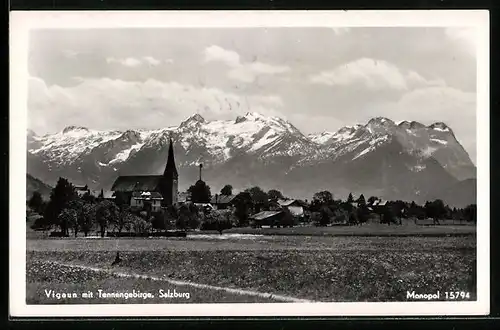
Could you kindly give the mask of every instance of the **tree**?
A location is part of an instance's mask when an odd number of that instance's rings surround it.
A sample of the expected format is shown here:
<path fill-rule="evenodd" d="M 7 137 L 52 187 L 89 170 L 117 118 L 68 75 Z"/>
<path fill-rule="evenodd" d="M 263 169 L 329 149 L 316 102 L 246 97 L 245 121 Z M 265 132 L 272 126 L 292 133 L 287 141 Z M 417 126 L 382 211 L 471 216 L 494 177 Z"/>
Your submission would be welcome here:
<path fill-rule="evenodd" d="M 194 203 L 206 203 L 210 202 L 211 197 L 211 193 L 210 188 L 204 181 L 200 180 L 199 180 L 195 183 L 196 184 L 189 187 L 188 191 L 191 196 L 191 201 Z"/>
<path fill-rule="evenodd" d="M 439 219 L 445 217 L 447 213 L 447 211 L 444 204 L 442 200 L 438 199 L 437 199 L 432 202 L 426 202 L 425 207 L 426 216 L 433 219 L 434 220 L 434 224 L 439 224 Z"/>
<path fill-rule="evenodd" d="M 390 206 L 389 205 L 385 207 L 384 207 L 381 213 L 381 223 L 385 223 L 389 225 L 392 223 L 396 223 L 396 219 L 394 213 L 394 212 Z"/>
<path fill-rule="evenodd" d="M 475 204 L 470 204 L 472 205 L 468 205 L 463 211 L 466 221 L 477 223 L 477 205 Z"/>
<path fill-rule="evenodd" d="M 348 217 L 348 221 L 349 225 L 358 225 L 360 222 L 358 216 L 358 214 L 356 210 L 352 210 L 354 211 L 349 212 Z"/>
<path fill-rule="evenodd" d="M 130 226 L 133 231 L 138 234 L 143 234 L 148 233 L 151 231 L 152 227 L 151 223 L 138 216 L 132 214 L 130 218 Z"/>
<path fill-rule="evenodd" d="M 88 190 L 81 198 L 83 200 L 90 203 L 95 203 L 96 201 L 95 195 L 94 197 Z"/>
<path fill-rule="evenodd" d="M 104 237 L 106 229 L 109 225 L 109 224 L 116 223 L 117 219 L 119 215 L 119 210 L 117 206 L 113 203 L 105 200 L 99 203 L 96 208 L 96 221 L 100 228 L 101 237 Z"/>
<path fill-rule="evenodd" d="M 362 204 L 360 204 L 360 206 L 355 210 L 357 217 L 358 223 L 361 224 L 365 223 L 368 221 L 370 214 L 370 213 L 366 205 Z"/>
<path fill-rule="evenodd" d="M 373 204 L 377 199 L 378 201 L 378 198 L 374 196 L 372 196 L 368 198 L 367 202 L 369 205 L 373 205 Z"/>
<path fill-rule="evenodd" d="M 362 207 L 367 205 L 366 204 L 365 198 L 363 194 L 361 194 L 357 201 L 358 205 L 358 206 Z"/>
<path fill-rule="evenodd" d="M 331 218 L 333 215 L 333 214 L 329 207 L 325 205 L 320 208 L 320 212 L 319 225 L 322 226 L 327 226 L 330 222 Z"/>
<path fill-rule="evenodd" d="M 192 204 L 190 205 L 184 204 L 180 206 L 178 219 L 175 225 L 180 229 L 184 229 L 190 228 L 195 229 L 200 225 L 199 212 L 196 206 Z"/>
<path fill-rule="evenodd" d="M 71 223 L 74 230 L 74 234 L 76 238 L 77 236 L 78 230 L 81 226 L 83 215 L 83 206 L 86 202 L 81 199 L 74 199 L 68 203 L 68 208 L 74 211 L 76 216 L 76 221 L 75 221 Z"/>
<path fill-rule="evenodd" d="M 233 187 L 229 184 L 227 184 L 221 189 L 220 194 L 223 195 L 229 196 L 232 195 Z"/>
<path fill-rule="evenodd" d="M 83 214 L 81 220 L 80 227 L 84 233 L 85 237 L 87 237 L 88 233 L 91 231 L 93 226 L 96 221 L 96 204 L 86 203 L 83 205 L 82 212 Z"/>
<path fill-rule="evenodd" d="M 28 202 L 28 206 L 36 212 L 40 214 L 44 212 L 43 211 L 44 202 L 40 193 L 41 192 L 36 191 L 34 192 L 33 192 L 32 196 Z"/>
<path fill-rule="evenodd" d="M 63 234 L 67 233 L 67 223 L 63 222 L 59 222 L 59 218 L 58 217 L 62 210 L 67 207 L 68 203 L 72 200 L 78 198 L 73 186 L 67 179 L 60 177 L 55 187 L 51 190 L 50 200 L 47 206 L 48 211 L 45 215 L 50 223 L 56 224 L 60 227 Z"/>
<path fill-rule="evenodd" d="M 352 193 L 349 193 L 348 197 L 346 202 L 349 203 L 353 203 L 354 201 L 354 199 Z"/>
<path fill-rule="evenodd" d="M 120 209 L 118 206 L 118 210 L 119 214 L 118 217 L 112 217 L 113 222 L 115 229 L 119 230 L 118 231 L 119 236 L 124 229 L 129 229 L 133 220 L 133 215 L 131 212 L 130 206 L 126 205 L 125 205 Z"/>
<path fill-rule="evenodd" d="M 190 204 L 188 208 L 189 208 L 189 213 L 187 225 L 189 229 L 196 229 L 200 226 L 201 222 L 200 216 L 200 212 L 196 206 L 197 205 L 191 204 Z M 208 212 L 205 209 L 204 212 Z"/>
<path fill-rule="evenodd" d="M 114 202 L 121 210 L 124 206 L 125 207 L 130 205 L 130 201 L 129 197 L 131 197 L 126 193 L 121 191 L 118 191 L 114 192 Z M 101 200 L 101 201 L 104 200 L 104 194 Z"/>
<path fill-rule="evenodd" d="M 316 202 L 322 205 L 329 204 L 333 201 L 333 196 L 331 192 L 324 190 L 326 191 L 321 191 L 314 194 L 313 199 L 313 203 Z"/>
<path fill-rule="evenodd" d="M 268 201 L 269 199 L 267 193 L 263 191 L 260 187 L 256 186 L 253 187 L 246 190 L 245 191 L 249 193 L 253 202 L 254 212 L 260 212 L 261 208 L 261 207 L 265 207 L 268 205 Z"/>
<path fill-rule="evenodd" d="M 165 216 L 165 211 L 161 210 L 153 213 L 152 228 L 156 230 L 164 230 L 166 229 Z"/>
<path fill-rule="evenodd" d="M 77 228 L 77 212 L 73 209 L 69 208 L 65 208 L 59 213 L 58 217 L 58 221 L 61 227 L 61 230 L 64 236 L 68 236 L 68 228 L 70 227 Z M 75 238 L 77 235 L 77 230 L 75 230 Z"/>
<path fill-rule="evenodd" d="M 284 199 L 284 198 L 283 194 L 279 191 L 275 189 L 272 189 L 267 192 L 267 194 L 269 199 L 272 200 Z"/>
<path fill-rule="evenodd" d="M 256 203 L 265 203 L 268 201 L 269 197 L 266 192 L 263 191 L 260 187 L 256 186 L 253 187 L 246 190 L 245 191 L 249 193 L 253 202 Z"/>
<path fill-rule="evenodd" d="M 244 226 L 248 224 L 249 212 L 252 206 L 253 201 L 251 196 L 249 192 L 245 191 L 240 193 L 235 197 L 234 201 L 235 211 L 235 215 L 238 220 L 238 226 Z"/>

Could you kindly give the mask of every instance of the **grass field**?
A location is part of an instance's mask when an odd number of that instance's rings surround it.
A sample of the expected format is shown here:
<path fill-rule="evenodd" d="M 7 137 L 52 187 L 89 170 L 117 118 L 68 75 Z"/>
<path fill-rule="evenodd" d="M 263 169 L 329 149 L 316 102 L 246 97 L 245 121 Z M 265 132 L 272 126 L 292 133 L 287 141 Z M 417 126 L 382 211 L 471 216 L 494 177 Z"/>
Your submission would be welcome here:
<path fill-rule="evenodd" d="M 223 231 L 225 233 L 258 234 L 267 235 L 278 235 L 283 236 L 294 235 L 317 236 L 455 236 L 470 235 L 476 233 L 476 227 L 472 225 L 462 225 L 456 224 L 450 225 L 428 226 L 422 226 L 414 225 L 413 222 L 400 225 L 393 225 L 367 224 L 359 226 L 340 226 L 320 227 L 310 226 L 286 228 L 234 228 Z"/>
<path fill-rule="evenodd" d="M 156 292 L 161 288 L 191 293 L 189 302 L 283 302 L 265 295 L 272 294 L 316 301 L 406 301 L 406 292 L 413 290 L 422 293 L 432 293 L 440 290 L 469 291 L 471 300 L 476 299 L 476 235 L 458 236 L 394 237 L 372 236 L 346 236 L 270 235 L 262 233 L 251 235 L 236 233 L 222 235 L 202 233 L 185 238 L 117 239 L 112 238 L 96 239 L 49 239 L 27 240 L 27 303 L 85 303 L 75 298 L 67 301 L 45 298 L 44 289 L 65 292 L 103 289 L 118 291 L 138 290 Z M 258 296 L 186 285 L 173 285 L 171 279 L 187 282 L 267 294 Z M 115 272 L 155 277 L 156 280 L 124 278 L 112 275 Z M 183 303 L 182 299 L 158 299 L 144 300 L 140 303 Z M 128 303 L 133 301 L 92 299 L 87 303 Z M 117 266 L 110 266 L 118 250 L 123 261 Z M 107 272 L 94 271 L 71 267 L 73 265 L 90 266 Z"/>

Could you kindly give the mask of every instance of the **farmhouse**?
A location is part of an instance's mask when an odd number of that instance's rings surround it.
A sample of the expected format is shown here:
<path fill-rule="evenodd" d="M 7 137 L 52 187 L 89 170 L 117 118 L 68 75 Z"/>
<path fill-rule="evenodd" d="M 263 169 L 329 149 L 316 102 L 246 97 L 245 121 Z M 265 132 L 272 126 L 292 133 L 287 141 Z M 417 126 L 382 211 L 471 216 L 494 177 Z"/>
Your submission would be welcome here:
<path fill-rule="evenodd" d="M 234 204 L 235 195 L 220 195 L 214 194 L 216 195 L 212 197 L 210 202 L 214 208 L 219 210 L 226 209 L 227 209 L 233 206 Z"/>
<path fill-rule="evenodd" d="M 116 198 L 113 191 L 103 191 L 103 196 L 102 196 L 104 200 L 107 200 L 112 201 L 116 199 Z"/>
<path fill-rule="evenodd" d="M 145 192 L 133 192 L 130 204 L 132 208 L 145 209 L 150 208 L 152 212 L 158 212 L 161 208 L 161 201 L 164 199 L 160 193 L 154 191 L 152 192 L 147 191 Z"/>
<path fill-rule="evenodd" d="M 90 194 L 90 190 L 87 185 L 83 186 L 74 186 L 76 192 L 79 198 L 86 194 Z"/>
<path fill-rule="evenodd" d="M 178 174 L 175 163 L 172 139 L 170 140 L 167 163 L 163 175 L 145 175 L 119 176 L 114 183 L 111 189 L 115 194 L 120 193 L 125 196 L 132 206 L 132 203 L 136 204 L 142 201 L 141 203 L 147 202 L 148 206 L 150 201 L 153 208 L 153 201 L 160 201 L 161 206 L 170 206 L 177 203 L 178 191 Z M 146 200 L 139 196 L 146 197 L 148 192 L 152 196 L 158 196 L 154 199 Z M 162 199 L 157 199 L 159 195 Z"/>
<path fill-rule="evenodd" d="M 293 216 L 297 217 L 301 217 L 304 215 L 304 211 L 303 207 L 299 201 L 292 199 L 288 200 L 278 200 L 278 204 L 283 208 L 289 209 L 288 210 Z"/>
<path fill-rule="evenodd" d="M 252 226 L 254 227 L 271 226 L 279 225 L 282 221 L 284 218 L 285 214 L 283 211 L 279 210 L 277 211 L 263 211 L 255 214 L 250 217 L 252 221 Z"/>

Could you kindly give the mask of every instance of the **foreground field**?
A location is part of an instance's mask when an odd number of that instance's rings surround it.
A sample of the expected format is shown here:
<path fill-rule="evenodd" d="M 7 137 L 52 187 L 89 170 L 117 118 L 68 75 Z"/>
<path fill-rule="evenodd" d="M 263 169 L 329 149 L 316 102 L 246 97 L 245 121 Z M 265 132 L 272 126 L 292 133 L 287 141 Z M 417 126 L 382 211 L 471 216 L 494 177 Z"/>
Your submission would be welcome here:
<path fill-rule="evenodd" d="M 225 235 L 197 235 L 182 239 L 62 239 L 27 240 L 27 258 L 28 274 L 27 281 L 28 303 L 47 303 L 44 293 L 45 289 L 68 291 L 96 290 L 100 288 L 128 291 L 132 289 L 155 292 L 161 286 L 168 289 L 192 293 L 189 302 L 245 302 L 280 301 L 269 297 L 230 293 L 187 285 L 177 286 L 162 281 L 172 279 L 193 283 L 294 297 L 316 301 L 406 301 L 406 292 L 414 290 L 418 293 L 430 293 L 448 290 L 470 292 L 470 300 L 476 299 L 476 272 L 475 236 L 459 237 L 338 237 L 278 236 L 229 234 Z M 160 280 L 156 281 L 113 277 L 113 272 L 153 276 Z M 93 272 L 72 268 L 71 264 L 104 269 L 107 273 Z M 116 266 L 110 266 L 118 250 L 123 261 Z M 141 301 L 145 303 L 174 302 L 183 302 L 178 300 L 153 300 Z M 53 300 L 49 303 L 63 303 L 59 300 Z M 82 272 L 86 275 L 73 275 Z M 77 303 L 73 300 L 64 303 Z"/>

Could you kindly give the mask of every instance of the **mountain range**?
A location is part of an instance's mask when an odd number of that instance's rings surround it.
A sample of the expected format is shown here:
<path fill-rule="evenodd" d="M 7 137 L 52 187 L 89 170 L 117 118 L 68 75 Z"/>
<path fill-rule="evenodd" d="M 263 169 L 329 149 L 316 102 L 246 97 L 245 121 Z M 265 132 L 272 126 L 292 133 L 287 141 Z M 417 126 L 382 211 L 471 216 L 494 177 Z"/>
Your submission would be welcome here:
<path fill-rule="evenodd" d="M 305 135 L 290 122 L 278 117 L 269 117 L 254 112 L 229 120 L 207 121 L 197 113 L 178 125 L 154 130 L 95 130 L 84 127 L 70 126 L 57 133 L 40 136 L 31 130 L 27 132 L 28 173 L 53 186 L 59 177 L 65 177 L 75 184 L 86 184 L 95 189 L 109 189 L 118 175 L 161 174 L 166 163 L 169 138 L 173 140 L 177 167 L 179 172 L 179 188 L 184 191 L 198 179 L 198 164 L 203 162 L 203 179 L 212 187 L 212 193 L 217 193 L 224 184 L 231 184 L 237 191 L 256 185 L 264 189 L 278 189 L 290 197 L 309 199 L 319 190 L 329 190 L 338 198 L 345 198 L 349 192 L 391 199 L 414 200 L 421 203 L 430 198 L 443 198 L 448 205 L 459 206 L 475 202 L 475 186 L 476 168 L 465 150 L 456 138 L 451 128 L 441 121 L 427 126 L 414 121 L 395 122 L 387 118 L 376 117 L 363 124 L 343 127 L 339 131 Z M 454 186 L 468 191 L 457 191 Z"/>

